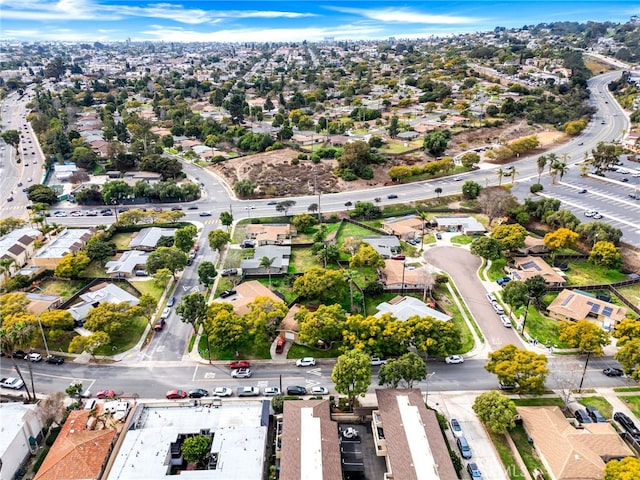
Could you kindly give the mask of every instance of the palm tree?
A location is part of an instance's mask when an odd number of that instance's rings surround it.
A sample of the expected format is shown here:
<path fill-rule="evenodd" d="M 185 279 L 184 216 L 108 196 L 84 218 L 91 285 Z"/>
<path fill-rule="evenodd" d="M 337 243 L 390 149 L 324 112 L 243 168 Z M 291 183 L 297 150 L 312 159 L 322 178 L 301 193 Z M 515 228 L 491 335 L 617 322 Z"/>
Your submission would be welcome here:
<path fill-rule="evenodd" d="M 550 174 L 552 178 L 552 183 L 554 184 L 556 183 L 556 179 L 558 175 L 560 176 L 560 180 L 562 180 L 563 176 L 567 173 L 568 169 L 567 165 L 566 164 L 559 161 L 557 161 L 551 166 L 551 170 Z"/>
<path fill-rule="evenodd" d="M 515 176 L 520 173 L 514 168 L 513 168 L 510 173 L 511 178 L 511 182 L 513 186 L 515 182 Z"/>
<path fill-rule="evenodd" d="M 424 240 L 425 232 L 426 222 L 428 219 L 428 215 L 426 212 L 422 211 L 417 211 L 417 217 L 421 219 L 422 231 L 421 248 L 425 247 L 424 246 Z"/>
<path fill-rule="evenodd" d="M 5 258 L 0 260 L 0 274 L 3 274 L 4 279 L 0 287 L 0 292 L 1 292 L 5 284 L 8 280 L 10 276 L 11 268 L 12 264 L 16 262 L 14 258 Z"/>
<path fill-rule="evenodd" d="M 541 155 L 537 160 L 537 164 L 539 176 L 538 178 L 538 182 L 539 184 L 541 180 L 541 176 L 544 170 L 544 168 L 547 164 L 548 160 L 546 156 L 545 155 Z"/>
<path fill-rule="evenodd" d="M 0 350 L 7 353 L 11 360 L 18 375 L 24 384 L 28 401 L 32 400 L 31 393 L 25 380 L 12 355 L 15 347 L 25 345 L 33 339 L 34 332 L 32 323 L 20 321 L 8 327 L 0 327 Z"/>
<path fill-rule="evenodd" d="M 551 175 L 551 171 L 554 163 L 558 162 L 558 158 L 556 154 L 554 153 L 549 153 L 547 157 L 547 164 L 549 168 L 549 172 Z"/>
<path fill-rule="evenodd" d="M 496 172 L 496 173 L 498 177 L 498 186 L 501 186 L 502 179 L 504 175 L 504 170 L 501 168 L 499 168 Z"/>
<path fill-rule="evenodd" d="M 277 257 L 268 258 L 270 257 L 264 256 L 260 259 L 259 267 L 264 268 L 267 272 L 269 276 L 269 287 L 271 290 L 271 268 L 276 258 Z"/>

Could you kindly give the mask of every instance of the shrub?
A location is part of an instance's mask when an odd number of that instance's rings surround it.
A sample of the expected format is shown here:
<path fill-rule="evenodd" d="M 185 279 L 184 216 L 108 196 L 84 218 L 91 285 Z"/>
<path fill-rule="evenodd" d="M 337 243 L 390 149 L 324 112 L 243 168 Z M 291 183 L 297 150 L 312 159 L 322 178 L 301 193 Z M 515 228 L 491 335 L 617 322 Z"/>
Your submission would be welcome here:
<path fill-rule="evenodd" d="M 294 158 L 291 160 L 291 164 L 294 165 L 294 166 L 299 164 L 300 163 L 300 159 L 298 158 Z"/>
<path fill-rule="evenodd" d="M 536 184 L 531 185 L 530 190 L 531 193 L 536 193 L 543 190 L 543 185 L 539 183 L 534 183 Z"/>
<path fill-rule="evenodd" d="M 297 159 L 300 160 L 308 160 L 308 155 L 304 153 L 300 153 L 297 155 Z"/>
<path fill-rule="evenodd" d="M 37 472 L 44 461 L 49 451 L 49 447 L 44 447 L 33 467 L 33 472 L 37 474 Z"/>

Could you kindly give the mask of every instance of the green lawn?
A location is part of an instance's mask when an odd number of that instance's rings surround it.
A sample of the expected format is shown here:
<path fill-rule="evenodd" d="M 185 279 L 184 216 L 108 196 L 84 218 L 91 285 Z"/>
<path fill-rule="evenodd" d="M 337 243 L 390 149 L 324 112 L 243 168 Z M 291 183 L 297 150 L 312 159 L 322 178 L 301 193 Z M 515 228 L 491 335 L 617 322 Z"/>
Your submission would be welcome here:
<path fill-rule="evenodd" d="M 384 293 L 379 296 L 374 297 L 370 296 L 365 296 L 365 302 L 367 315 L 372 315 L 376 313 L 377 309 L 377 305 L 383 302 L 387 302 L 396 296 L 398 294 L 392 293 Z"/>
<path fill-rule="evenodd" d="M 567 285 L 605 284 L 617 282 L 624 280 L 626 275 L 617 270 L 613 270 L 592 264 L 586 260 L 574 260 L 569 263 L 569 269 L 566 273 L 568 280 Z"/>
<path fill-rule="evenodd" d="M 640 391 L 640 387 L 617 387 L 613 389 L 615 390 L 613 391 L 622 393 L 626 392 L 636 392 Z"/>
<path fill-rule="evenodd" d="M 525 327 L 528 334 L 533 338 L 537 338 L 540 343 L 544 345 L 549 345 L 556 346 L 560 348 L 569 348 L 566 343 L 560 342 L 559 337 L 559 321 L 549 318 L 540 313 L 535 305 L 530 304 Z M 523 316 L 525 307 L 521 307 L 515 311 L 517 317 Z"/>
<path fill-rule="evenodd" d="M 359 226 L 350 223 L 344 222 L 338 232 L 336 238 L 338 244 L 341 245 L 346 238 L 353 237 L 359 238 L 367 236 L 375 235 L 374 232 Z"/>
<path fill-rule="evenodd" d="M 124 352 L 132 348 L 138 341 L 146 328 L 147 320 L 141 317 L 134 317 L 133 319 L 129 319 L 123 328 L 116 334 L 110 335 L 111 341 L 108 345 L 104 345 L 98 348 L 95 355 L 113 355 Z"/>
<path fill-rule="evenodd" d="M 490 267 L 487 271 L 488 280 L 495 281 L 505 275 L 504 268 L 507 262 L 507 259 L 500 259 L 496 260 L 493 260 Z"/>
<path fill-rule="evenodd" d="M 310 268 L 316 266 L 322 266 L 322 265 L 316 256 L 312 254 L 312 251 L 310 247 L 297 247 L 292 249 L 291 257 L 290 261 L 290 265 L 294 267 L 294 272 L 306 272 Z"/>
<path fill-rule="evenodd" d="M 134 286 L 143 294 L 149 294 L 157 300 L 161 298 L 164 288 L 160 287 L 156 285 L 155 281 L 151 280 L 141 281 L 133 281 L 132 279 L 131 284 Z"/>
<path fill-rule="evenodd" d="M 472 237 L 465 235 L 457 235 L 452 237 L 451 237 L 450 241 L 454 244 L 466 245 L 472 243 L 474 239 Z"/>
<path fill-rule="evenodd" d="M 287 359 L 295 359 L 304 357 L 309 356 L 317 358 L 333 358 L 338 357 L 341 353 L 339 350 L 339 346 L 340 344 L 336 342 L 331 349 L 327 350 L 320 350 L 301 345 L 296 344 L 292 345 L 287 354 Z"/>
<path fill-rule="evenodd" d="M 507 472 L 510 480 L 521 480 L 524 476 L 510 448 L 504 435 L 489 432 L 490 437 Z"/>
<path fill-rule="evenodd" d="M 245 238 L 246 226 L 246 225 L 241 224 L 237 224 L 234 231 L 232 239 L 232 243 L 237 244 L 241 243 Z"/>
<path fill-rule="evenodd" d="M 91 278 L 102 277 L 106 277 L 106 271 L 104 267 L 100 261 L 94 259 L 85 270 L 84 275 Z"/>
<path fill-rule="evenodd" d="M 612 418 L 613 414 L 613 407 L 605 398 L 601 397 L 584 397 L 578 400 L 580 404 L 587 406 L 592 406 L 597 408 L 601 412 L 604 417 L 608 419 Z"/>
<path fill-rule="evenodd" d="M 561 398 L 555 397 L 542 397 L 540 398 L 520 398 L 512 399 L 516 406 L 557 406 L 561 407 L 565 405 Z"/>
<path fill-rule="evenodd" d="M 238 349 L 238 357 L 236 357 L 236 350 L 229 350 L 217 351 L 213 348 L 209 358 L 207 339 L 206 335 L 202 335 L 198 345 L 198 349 L 201 357 L 206 360 L 210 358 L 213 361 L 228 361 L 235 360 L 236 358 L 249 360 L 254 359 L 270 359 L 270 343 L 255 343 L 249 341 L 242 345 Z"/>
<path fill-rule="evenodd" d="M 88 281 L 82 280 L 57 280 L 49 279 L 44 281 L 40 284 L 41 290 L 36 293 L 58 295 L 66 300 L 76 293 L 86 285 Z"/>
<path fill-rule="evenodd" d="M 528 436 L 522 426 L 517 426 L 509 432 L 509 433 L 515 444 L 529 472 L 538 469 L 544 473 L 545 478 L 550 478 L 543 464 L 540 460 L 532 445 L 528 441 Z"/>
<path fill-rule="evenodd" d="M 134 234 L 130 232 L 120 232 L 115 234 L 111 237 L 111 241 L 115 243 L 117 250 L 129 250 L 129 244 L 132 239 Z"/>
<path fill-rule="evenodd" d="M 636 417 L 640 416 L 640 396 L 625 396 L 620 398 L 627 404 L 629 408 Z"/>
<path fill-rule="evenodd" d="M 286 300 L 284 300 L 287 304 L 293 301 L 297 296 L 293 291 L 291 286 L 289 284 L 289 279 L 280 277 L 272 277 L 271 282 L 271 290 L 275 291 L 276 290 L 283 294 Z M 261 278 L 257 280 L 263 285 L 269 289 L 269 278 Z"/>
<path fill-rule="evenodd" d="M 640 299 L 640 284 L 635 284 L 627 286 L 618 288 L 619 292 L 626 298 L 634 302 Z"/>
<path fill-rule="evenodd" d="M 240 249 L 228 249 L 225 259 L 224 266 L 223 268 L 239 268 L 241 260 L 245 258 L 244 250 Z"/>
<path fill-rule="evenodd" d="M 453 353 L 465 353 L 471 350 L 474 345 L 474 339 L 472 334 L 468 327 L 467 323 L 464 319 L 462 314 L 455 303 L 448 289 L 439 287 L 435 290 L 434 295 L 439 304 L 446 308 L 448 314 L 452 316 L 452 320 L 461 333 L 461 347 L 460 352 L 450 352 Z M 472 322 L 474 318 L 470 317 Z"/>

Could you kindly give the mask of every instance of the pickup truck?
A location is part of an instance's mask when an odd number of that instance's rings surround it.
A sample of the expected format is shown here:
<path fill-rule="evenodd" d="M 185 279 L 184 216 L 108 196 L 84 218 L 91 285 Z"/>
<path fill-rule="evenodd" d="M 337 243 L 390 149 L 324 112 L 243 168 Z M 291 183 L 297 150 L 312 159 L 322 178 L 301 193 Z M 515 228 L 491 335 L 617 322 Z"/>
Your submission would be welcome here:
<path fill-rule="evenodd" d="M 374 366 L 379 366 L 384 365 L 387 363 L 386 360 L 382 359 L 378 357 L 371 357 L 371 365 Z"/>
<path fill-rule="evenodd" d="M 24 384 L 23 381 L 17 378 L 13 377 L 6 377 L 0 379 L 0 387 L 8 388 L 17 390 L 23 388 Z"/>
<path fill-rule="evenodd" d="M 260 394 L 260 389 L 257 387 L 250 386 L 248 387 L 238 387 L 237 390 L 237 394 L 239 397 L 252 396 L 259 396 Z"/>

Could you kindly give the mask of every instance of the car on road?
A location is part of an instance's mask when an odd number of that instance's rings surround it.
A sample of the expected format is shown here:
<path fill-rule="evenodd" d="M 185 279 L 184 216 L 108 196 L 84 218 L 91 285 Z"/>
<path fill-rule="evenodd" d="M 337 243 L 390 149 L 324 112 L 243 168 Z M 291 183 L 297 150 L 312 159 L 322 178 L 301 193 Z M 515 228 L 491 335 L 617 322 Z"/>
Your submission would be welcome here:
<path fill-rule="evenodd" d="M 63 211 L 58 211 L 54 212 L 54 217 L 67 217 L 67 213 Z"/>
<path fill-rule="evenodd" d="M 402 254 L 396 254 L 391 256 L 391 259 L 396 260 L 405 260 L 406 258 L 406 256 Z"/>
<path fill-rule="evenodd" d="M 187 207 L 187 210 L 197 210 L 199 208 L 198 205 L 191 205 Z"/>
<path fill-rule="evenodd" d="M 98 215 L 98 211 L 96 210 L 89 210 L 85 212 L 85 216 L 96 216 Z"/>
<path fill-rule="evenodd" d="M 579 141 L 578 146 L 580 146 L 584 145 L 584 142 L 580 142 Z"/>
<path fill-rule="evenodd" d="M 467 470 L 472 480 L 475 480 L 482 479 L 482 475 L 476 463 L 472 462 L 471 462 L 467 464 Z"/>
<path fill-rule="evenodd" d="M 12 358 L 21 359 L 25 359 L 27 355 L 27 353 L 22 350 L 16 350 L 11 354 Z"/>
<path fill-rule="evenodd" d="M 189 391 L 187 396 L 190 398 L 200 398 L 209 396 L 209 392 L 205 389 L 199 388 L 197 389 L 191 390 Z"/>
<path fill-rule="evenodd" d="M 40 362 L 42 359 L 43 358 L 41 354 L 37 352 L 31 352 L 24 358 L 27 360 L 33 362 Z"/>
<path fill-rule="evenodd" d="M 591 419 L 594 423 L 606 423 L 606 419 L 605 418 L 597 408 L 593 406 L 586 406 L 585 410 Z"/>
<path fill-rule="evenodd" d="M 241 369 L 236 369 L 232 370 L 231 374 L 232 378 L 250 378 L 252 375 L 252 371 L 248 368 L 239 368 Z"/>
<path fill-rule="evenodd" d="M 382 359 L 378 357 L 371 357 L 371 365 L 373 366 L 377 366 L 384 365 L 387 363 L 386 360 Z"/>
<path fill-rule="evenodd" d="M 267 205 L 270 206 L 277 205 L 278 202 L 274 200 L 272 200 L 268 202 Z"/>
<path fill-rule="evenodd" d="M 256 396 L 260 395 L 260 390 L 258 387 L 252 386 L 248 386 L 246 387 L 238 387 L 237 390 L 237 395 L 241 397 L 250 396 Z"/>
<path fill-rule="evenodd" d="M 79 217 L 83 216 L 83 212 L 80 210 L 75 210 L 70 212 L 70 216 L 75 217 Z"/>
<path fill-rule="evenodd" d="M 500 316 L 500 320 L 505 328 L 512 328 L 512 324 L 510 319 L 507 315 L 503 314 L 501 315 Z"/>
<path fill-rule="evenodd" d="M 208 217 L 212 216 L 212 213 L 207 211 L 203 211 L 199 213 L 200 218 L 201 217 Z"/>
<path fill-rule="evenodd" d="M 101 399 L 105 399 L 114 398 L 117 396 L 116 395 L 115 391 L 111 390 L 101 390 L 96 394 L 96 398 Z"/>
<path fill-rule="evenodd" d="M 220 298 L 227 298 L 232 296 L 236 294 L 236 290 L 234 289 L 229 289 L 231 290 L 227 290 L 223 291 L 220 295 Z"/>
<path fill-rule="evenodd" d="M 267 396 L 271 396 L 280 395 L 280 389 L 277 387 L 268 387 L 264 388 L 264 395 Z"/>
<path fill-rule="evenodd" d="M 110 210 L 106 210 L 101 213 L 102 216 L 113 216 L 113 212 Z"/>
<path fill-rule="evenodd" d="M 464 363 L 464 358 L 460 355 L 450 355 L 445 358 L 445 363 L 450 364 L 459 364 Z"/>
<path fill-rule="evenodd" d="M 296 361 L 296 366 L 299 367 L 315 366 L 316 362 L 315 358 L 311 357 L 304 357 L 297 360 Z"/>
<path fill-rule="evenodd" d="M 238 269 L 234 268 L 228 268 L 230 269 L 226 269 L 222 270 L 221 275 L 224 276 L 230 276 L 237 275 L 238 273 Z"/>
<path fill-rule="evenodd" d="M 584 212 L 584 216 L 589 218 L 594 216 L 594 215 L 598 214 L 598 212 L 594 210 L 589 210 Z"/>
<path fill-rule="evenodd" d="M 581 189 L 577 192 L 580 194 L 583 194 L 587 193 L 587 189 L 583 189 L 585 188 Z"/>
<path fill-rule="evenodd" d="M 232 369 L 249 368 L 250 366 L 250 362 L 244 360 L 241 360 L 237 361 L 232 361 L 228 366 Z"/>
<path fill-rule="evenodd" d="M 397 199 L 398 197 L 398 195 L 394 194 L 391 194 L 387 195 L 387 198 L 390 199 Z"/>
<path fill-rule="evenodd" d="M 459 422 L 456 418 L 452 418 L 449 423 L 450 423 L 450 427 L 453 435 L 455 436 L 453 437 L 459 437 L 463 436 L 463 432 L 461 426 Z"/>
<path fill-rule="evenodd" d="M 607 376 L 610 377 L 615 377 L 622 376 L 624 372 L 623 371 L 622 369 L 612 367 L 608 367 L 604 369 L 603 369 L 602 373 Z"/>
<path fill-rule="evenodd" d="M 491 305 L 498 315 L 500 315 L 504 314 L 504 310 L 502 306 L 498 303 L 496 302 L 492 302 Z"/>
<path fill-rule="evenodd" d="M 457 181 L 461 181 L 462 179 L 461 177 L 457 176 L 456 178 L 455 176 L 453 180 L 457 182 Z"/>
<path fill-rule="evenodd" d="M 441 233 L 437 233 L 435 234 L 436 238 L 436 239 L 441 240 L 443 238 Z"/>
<path fill-rule="evenodd" d="M 175 303 L 175 296 L 171 296 L 167 302 L 167 307 L 173 307 Z"/>
<path fill-rule="evenodd" d="M 167 399 L 182 399 L 186 397 L 187 396 L 187 392 L 179 389 L 172 389 L 174 390 L 169 390 L 165 395 Z"/>
<path fill-rule="evenodd" d="M 459 436 L 461 437 L 457 437 L 456 442 L 457 445 L 462 457 L 466 459 L 472 458 L 472 453 L 469 445 L 465 437 L 463 436 Z"/>
<path fill-rule="evenodd" d="M 601 219 L 604 217 L 601 214 L 597 213 L 595 214 L 594 214 L 592 218 L 597 219 Z"/>
<path fill-rule="evenodd" d="M 298 395 L 298 396 L 307 394 L 307 391 L 305 387 L 299 386 L 288 386 L 287 389 L 287 395 Z"/>
<path fill-rule="evenodd" d="M 61 356 L 49 355 L 46 359 L 45 361 L 48 363 L 59 365 L 64 363 L 65 361 L 66 360 L 62 357 Z"/>
<path fill-rule="evenodd" d="M 169 316 L 171 312 L 171 308 L 169 307 L 165 307 L 160 317 L 161 319 L 165 319 L 166 320 Z"/>
<path fill-rule="evenodd" d="M 5 377 L 0 379 L 0 387 L 8 388 L 11 389 L 18 390 L 24 387 L 24 382 L 18 378 L 12 377 Z"/>
<path fill-rule="evenodd" d="M 231 388 L 222 386 L 221 387 L 217 387 L 213 390 L 212 394 L 215 396 L 221 397 L 225 397 L 232 396 L 233 392 Z"/>
<path fill-rule="evenodd" d="M 160 318 L 156 323 L 154 326 L 154 330 L 156 331 L 160 331 L 163 330 L 164 326 L 165 326 L 166 322 L 164 318 Z"/>
<path fill-rule="evenodd" d="M 315 386 L 311 388 L 310 393 L 313 395 L 327 395 L 329 394 L 329 390 L 325 387 L 321 386 Z"/>

